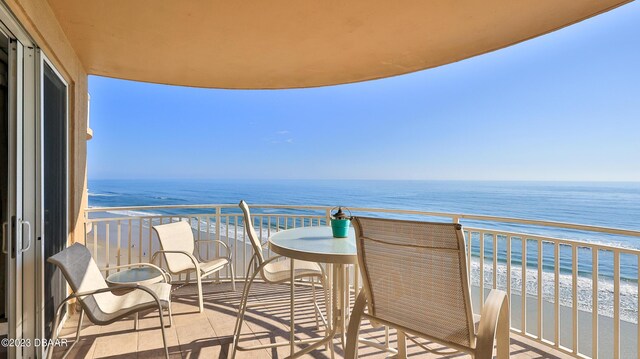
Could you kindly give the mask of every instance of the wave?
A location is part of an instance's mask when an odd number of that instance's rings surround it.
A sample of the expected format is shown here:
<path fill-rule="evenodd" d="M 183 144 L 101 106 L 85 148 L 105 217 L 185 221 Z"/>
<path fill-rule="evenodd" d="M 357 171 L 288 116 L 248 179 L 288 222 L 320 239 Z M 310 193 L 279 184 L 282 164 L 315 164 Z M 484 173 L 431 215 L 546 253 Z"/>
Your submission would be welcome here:
<path fill-rule="evenodd" d="M 125 210 L 114 210 L 110 211 L 106 211 L 106 213 L 109 213 L 117 215 L 130 217 L 145 216 L 160 216 L 161 214 L 150 212 L 145 211 Z"/>
<path fill-rule="evenodd" d="M 155 200 L 174 201 L 177 202 L 186 202 L 186 200 L 179 198 L 167 196 L 151 196 L 150 198 L 154 199 Z"/>
<path fill-rule="evenodd" d="M 115 197 L 119 196 L 117 194 L 101 193 L 94 193 L 88 192 L 88 196 L 91 197 Z"/>
<path fill-rule="evenodd" d="M 621 320 L 637 324 L 638 308 L 638 281 L 621 280 L 620 285 L 620 314 Z M 614 281 L 608 278 L 598 277 L 598 313 L 612 318 L 614 309 Z M 577 279 L 577 297 L 578 309 L 589 312 L 593 312 L 593 281 L 591 277 L 579 275 Z M 562 306 L 573 307 L 572 289 L 573 275 L 560 273 L 559 278 L 559 301 Z M 542 297 L 544 301 L 555 303 L 555 272 L 542 271 Z M 538 270 L 527 268 L 525 290 L 528 297 L 538 297 Z M 513 266 L 511 272 L 511 292 L 518 295 L 522 295 L 522 267 Z M 497 289 L 506 290 L 507 267 L 503 263 L 496 266 Z M 471 276 L 470 280 L 472 285 L 479 286 L 479 261 L 472 258 L 471 265 Z M 493 285 L 493 264 L 484 264 L 484 280 L 485 288 Z"/>

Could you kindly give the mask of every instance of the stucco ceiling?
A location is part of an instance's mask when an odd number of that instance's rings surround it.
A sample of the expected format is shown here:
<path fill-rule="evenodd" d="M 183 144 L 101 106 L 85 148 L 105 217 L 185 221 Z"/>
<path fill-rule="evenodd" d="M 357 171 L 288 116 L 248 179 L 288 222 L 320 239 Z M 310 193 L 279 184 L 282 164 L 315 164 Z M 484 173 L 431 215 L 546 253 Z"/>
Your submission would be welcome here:
<path fill-rule="evenodd" d="M 98 75 L 140 81 L 189 86 L 219 88 L 291 88 L 320 86 L 355 82 L 397 75 L 442 65 L 501 48 L 563 27 L 621 5 L 627 0 L 391 0 L 249 0 L 245 1 L 221 0 L 49 0 L 50 5 L 88 73 Z"/>

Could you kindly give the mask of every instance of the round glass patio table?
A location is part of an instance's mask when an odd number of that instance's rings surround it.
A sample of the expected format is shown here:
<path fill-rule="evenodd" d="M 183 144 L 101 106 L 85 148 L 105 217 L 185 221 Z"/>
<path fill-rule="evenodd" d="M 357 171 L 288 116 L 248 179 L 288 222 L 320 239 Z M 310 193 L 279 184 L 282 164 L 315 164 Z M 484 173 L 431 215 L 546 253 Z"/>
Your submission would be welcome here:
<path fill-rule="evenodd" d="M 290 258 L 292 269 L 296 260 L 325 263 L 330 265 L 332 274 L 328 275 L 331 282 L 332 294 L 332 304 L 327 315 L 331 320 L 331 328 L 323 339 L 297 352 L 294 352 L 293 330 L 296 316 L 291 315 L 291 329 L 290 358 L 298 357 L 308 353 L 331 341 L 336 335 L 340 333 L 343 347 L 345 343 L 346 327 L 350 296 L 349 289 L 349 280 L 347 272 L 347 266 L 357 264 L 357 252 L 354 229 L 350 227 L 347 238 L 333 238 L 331 227 L 325 226 L 321 227 L 303 227 L 281 231 L 269 236 L 269 248 L 277 254 Z M 291 299 L 293 303 L 295 287 L 291 284 Z M 354 281 L 359 276 L 356 270 Z M 354 288 L 359 287 L 355 283 Z"/>
<path fill-rule="evenodd" d="M 163 282 L 165 279 L 164 273 L 153 267 L 140 267 L 136 268 L 131 268 L 114 273 L 105 278 L 107 283 L 112 286 L 123 284 L 134 284 L 145 285 Z"/>
<path fill-rule="evenodd" d="M 331 264 L 357 264 L 357 251 L 355 239 L 355 232 L 353 228 L 349 229 L 348 238 L 333 238 L 331 227 L 325 226 L 321 227 L 304 227 L 286 230 L 275 233 L 269 239 L 269 246 L 272 251 L 278 254 L 291 258 L 302 260 Z"/>
<path fill-rule="evenodd" d="M 141 267 L 131 267 L 109 275 L 105 280 L 110 287 L 126 284 L 130 284 L 147 285 L 166 281 L 165 273 L 160 269 L 154 266 L 145 265 Z M 139 325 L 139 315 L 136 311 L 134 321 L 134 329 L 137 330 Z M 120 295 L 132 291 L 129 289 L 124 289 L 120 291 L 114 291 L 113 294 Z"/>

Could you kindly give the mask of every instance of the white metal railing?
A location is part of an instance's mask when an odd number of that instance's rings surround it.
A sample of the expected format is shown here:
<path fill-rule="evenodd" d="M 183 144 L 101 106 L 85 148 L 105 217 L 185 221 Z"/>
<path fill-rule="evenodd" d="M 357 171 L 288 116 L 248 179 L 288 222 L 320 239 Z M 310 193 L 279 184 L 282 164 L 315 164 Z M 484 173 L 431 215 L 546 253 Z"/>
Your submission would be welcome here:
<path fill-rule="evenodd" d="M 351 208 L 353 214 L 433 220 L 444 220 L 462 223 L 464 228 L 475 312 L 480 313 L 486 296 L 492 288 L 505 289 L 511 301 L 511 324 L 513 332 L 576 357 L 609 358 L 640 357 L 639 306 L 640 249 L 574 239 L 591 238 L 595 235 L 640 239 L 640 231 L 548 221 L 450 213 L 368 208 Z M 85 212 L 85 242 L 100 266 L 105 267 L 151 261 L 152 253 L 160 247 L 151 226 L 186 219 L 191 223 L 196 239 L 220 239 L 231 248 L 236 276 L 242 278 L 254 250 L 245 239 L 243 216 L 236 205 L 180 205 L 164 206 L 88 208 Z M 319 206 L 252 205 L 253 225 L 264 243 L 273 232 L 289 228 L 327 225 L 331 208 Z M 207 244 L 199 249 L 205 259 L 220 253 L 219 246 Z M 568 238 L 557 238 L 548 233 L 561 233 Z M 219 278 L 228 278 L 229 273 L 222 273 Z"/>

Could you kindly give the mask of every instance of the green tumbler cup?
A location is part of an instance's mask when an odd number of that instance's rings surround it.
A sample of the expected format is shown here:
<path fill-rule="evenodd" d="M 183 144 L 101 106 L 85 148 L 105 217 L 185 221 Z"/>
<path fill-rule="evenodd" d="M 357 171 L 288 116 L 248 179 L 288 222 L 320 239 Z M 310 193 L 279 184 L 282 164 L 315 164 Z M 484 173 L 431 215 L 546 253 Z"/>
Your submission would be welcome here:
<path fill-rule="evenodd" d="M 332 229 L 333 237 L 338 238 L 344 238 L 348 237 L 348 233 L 350 224 L 350 216 L 348 216 L 342 211 L 342 207 L 337 207 L 338 211 L 331 217 L 331 225 Z"/>
<path fill-rule="evenodd" d="M 331 224 L 333 235 L 336 238 L 345 238 L 348 236 L 348 232 L 350 224 L 350 220 L 348 219 L 331 219 Z"/>

